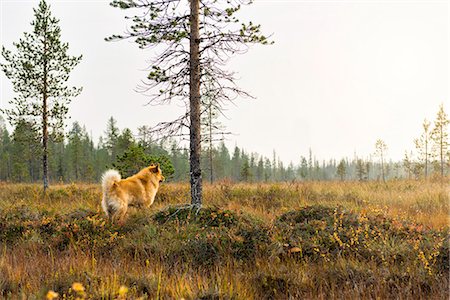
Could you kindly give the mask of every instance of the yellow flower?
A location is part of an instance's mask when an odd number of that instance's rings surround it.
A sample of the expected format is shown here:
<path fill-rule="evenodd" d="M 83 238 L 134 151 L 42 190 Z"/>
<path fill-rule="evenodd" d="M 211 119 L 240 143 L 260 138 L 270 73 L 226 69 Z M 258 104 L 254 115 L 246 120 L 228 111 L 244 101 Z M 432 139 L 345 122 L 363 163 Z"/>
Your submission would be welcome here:
<path fill-rule="evenodd" d="M 121 296 L 122 297 L 126 295 L 128 291 L 128 288 L 127 287 L 122 285 L 121 287 L 120 285 L 119 292 L 119 296 Z"/>
<path fill-rule="evenodd" d="M 59 295 L 59 294 L 52 290 L 49 290 L 46 296 L 46 299 L 51 300 L 52 300 L 58 297 Z"/>
<path fill-rule="evenodd" d="M 72 285 L 72 290 L 74 290 L 74 291 L 79 293 L 84 292 L 85 288 L 84 287 L 81 283 L 77 282 L 74 282 Z"/>

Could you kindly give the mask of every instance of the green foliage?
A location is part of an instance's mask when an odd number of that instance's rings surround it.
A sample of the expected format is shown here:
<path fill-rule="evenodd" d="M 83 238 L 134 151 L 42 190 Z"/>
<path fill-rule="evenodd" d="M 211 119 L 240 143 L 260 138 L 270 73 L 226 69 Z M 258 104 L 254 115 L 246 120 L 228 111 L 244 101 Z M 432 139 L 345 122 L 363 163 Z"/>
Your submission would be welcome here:
<path fill-rule="evenodd" d="M 220 210 L 216 208 L 203 208 L 199 210 L 194 207 L 187 206 L 189 207 L 171 207 L 155 214 L 154 219 L 156 221 L 160 224 L 165 224 L 168 222 L 174 222 L 184 224 L 196 224 L 203 227 L 231 227 L 237 224 L 241 218 L 231 211 L 227 210 Z"/>
<path fill-rule="evenodd" d="M 31 124 L 39 133 L 39 138 L 42 142 L 43 183 L 45 190 L 48 186 L 48 172 L 49 168 L 48 159 L 48 142 L 49 136 L 57 140 L 62 140 L 64 129 L 64 121 L 67 117 L 68 107 L 72 97 L 79 95 L 82 89 L 74 87 L 69 88 L 66 84 L 73 69 L 81 60 L 81 56 L 73 57 L 67 54 L 68 44 L 61 42 L 61 31 L 56 18 L 52 17 L 50 9 L 45 0 L 41 0 L 38 6 L 34 11 L 35 18 L 31 23 L 33 29 L 32 33 L 25 32 L 24 37 L 14 44 L 16 53 L 2 47 L 2 55 L 6 63 L 0 64 L 1 69 L 12 82 L 16 96 L 8 102 L 13 108 L 0 110 L 5 114 L 12 125 L 25 121 Z M 19 166 L 19 173 L 23 173 L 23 166 Z"/>
<path fill-rule="evenodd" d="M 41 162 L 39 158 L 42 153 L 40 146 L 40 141 L 39 134 L 33 124 L 24 120 L 20 120 L 16 125 L 15 129 L 12 135 L 12 144 L 9 149 L 11 154 L 10 156 L 11 162 L 12 180 L 19 182 L 28 182 L 40 179 L 41 172 L 39 167 Z"/>
<path fill-rule="evenodd" d="M 122 155 L 117 157 L 116 163 L 113 163 L 113 167 L 118 170 L 121 174 L 123 178 L 125 178 L 137 173 L 143 168 L 148 166 L 152 164 L 159 164 L 162 170 L 163 175 L 168 179 L 172 177 L 175 171 L 172 163 L 168 157 L 164 155 L 151 155 L 147 154 L 142 146 L 134 144 L 131 144 L 126 151 Z"/>
<path fill-rule="evenodd" d="M 35 18 L 31 23 L 33 31 L 24 33 L 24 37 L 14 44 L 16 52 L 2 48 L 2 55 L 6 62 L 1 67 L 7 78 L 11 80 L 17 96 L 9 102 L 14 108 L 1 110 L 7 115 L 9 121 L 14 124 L 25 118 L 38 128 L 42 128 L 43 96 L 48 97 L 48 109 L 47 113 L 48 123 L 53 135 L 61 134 L 61 130 L 68 111 L 68 105 L 72 97 L 76 96 L 81 92 L 81 88 L 67 87 L 66 83 L 72 70 L 81 60 L 81 56 L 76 57 L 68 55 L 68 44 L 61 42 L 61 30 L 59 26 L 59 20 L 52 16 L 50 8 L 45 1 L 41 0 L 38 6 L 34 11 Z"/>
<path fill-rule="evenodd" d="M 344 159 L 342 159 L 337 167 L 337 175 L 339 176 L 340 180 L 344 180 L 346 175 L 346 163 Z"/>

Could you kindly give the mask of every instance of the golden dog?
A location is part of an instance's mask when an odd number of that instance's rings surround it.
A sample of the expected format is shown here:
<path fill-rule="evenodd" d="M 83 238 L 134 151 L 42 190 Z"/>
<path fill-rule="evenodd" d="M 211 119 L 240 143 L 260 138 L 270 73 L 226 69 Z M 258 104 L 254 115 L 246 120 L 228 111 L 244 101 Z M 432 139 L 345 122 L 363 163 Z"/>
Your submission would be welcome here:
<path fill-rule="evenodd" d="M 102 203 L 102 207 L 108 218 L 113 222 L 118 221 L 122 224 L 124 221 L 129 206 L 139 206 L 150 207 L 153 203 L 160 184 L 165 179 L 159 166 L 160 165 L 152 165 L 145 168 L 136 174 L 125 179 L 121 179 L 121 176 L 117 170 L 107 170 L 102 176 L 102 188 L 103 194 Z"/>

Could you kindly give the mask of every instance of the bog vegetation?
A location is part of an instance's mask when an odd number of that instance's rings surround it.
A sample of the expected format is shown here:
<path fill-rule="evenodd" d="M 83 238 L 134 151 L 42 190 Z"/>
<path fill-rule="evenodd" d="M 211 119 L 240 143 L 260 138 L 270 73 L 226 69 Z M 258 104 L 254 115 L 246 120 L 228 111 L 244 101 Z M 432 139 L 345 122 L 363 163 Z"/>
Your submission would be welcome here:
<path fill-rule="evenodd" d="M 449 295 L 449 235 L 448 230 L 449 190 L 439 182 L 405 181 L 379 182 L 318 182 L 255 184 L 234 184 L 224 181 L 204 187 L 205 206 L 199 210 L 181 205 L 189 202 L 189 184 L 163 184 L 154 205 L 149 211 L 136 210 L 131 212 L 126 224 L 120 228 L 109 224 L 101 212 L 100 204 L 101 192 L 98 185 L 79 184 L 52 186 L 44 197 L 41 186 L 30 184 L 0 184 L 0 238 L 2 249 L 0 256 L 0 297 L 11 299 L 22 297 L 80 299 L 214 299 L 361 298 L 446 299 Z"/>

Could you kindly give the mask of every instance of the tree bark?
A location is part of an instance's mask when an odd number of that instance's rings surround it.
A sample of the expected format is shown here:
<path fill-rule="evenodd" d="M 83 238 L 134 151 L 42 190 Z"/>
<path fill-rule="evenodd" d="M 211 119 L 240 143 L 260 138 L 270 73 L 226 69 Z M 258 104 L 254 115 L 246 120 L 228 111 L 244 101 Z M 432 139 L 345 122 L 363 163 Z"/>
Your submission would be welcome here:
<path fill-rule="evenodd" d="M 440 136 L 439 140 L 440 156 L 440 171 L 441 179 L 443 179 L 444 175 L 444 146 L 443 133 L 443 129 L 444 128 L 440 127 Z"/>
<path fill-rule="evenodd" d="M 425 164 L 424 173 L 425 179 L 427 179 L 428 173 L 428 137 L 427 135 L 425 142 Z"/>
<path fill-rule="evenodd" d="M 201 145 L 200 106 L 200 59 L 199 46 L 200 42 L 199 33 L 199 0 L 191 0 L 190 3 L 190 174 L 191 196 L 191 204 L 200 208 L 202 204 L 202 180 L 200 162 Z"/>
<path fill-rule="evenodd" d="M 49 186 L 48 179 L 48 107 L 47 100 L 48 102 L 47 85 L 47 57 L 46 59 L 47 51 L 47 44 L 44 40 L 44 61 L 43 96 L 43 104 L 42 119 L 43 141 L 42 139 L 43 145 L 43 180 L 44 194 Z"/>
<path fill-rule="evenodd" d="M 212 105 L 213 104 L 209 103 L 209 111 L 208 109 L 209 115 L 209 154 L 210 172 L 210 182 L 212 185 L 213 181 L 213 159 L 212 154 L 213 156 L 212 141 Z"/>

